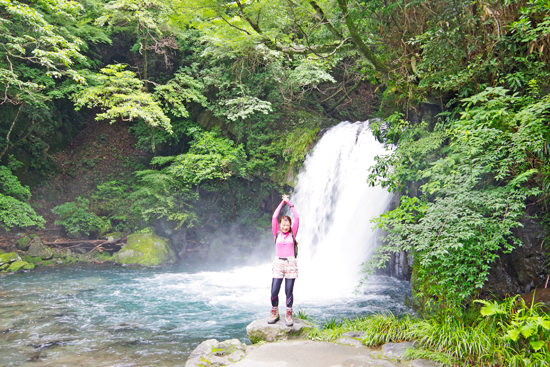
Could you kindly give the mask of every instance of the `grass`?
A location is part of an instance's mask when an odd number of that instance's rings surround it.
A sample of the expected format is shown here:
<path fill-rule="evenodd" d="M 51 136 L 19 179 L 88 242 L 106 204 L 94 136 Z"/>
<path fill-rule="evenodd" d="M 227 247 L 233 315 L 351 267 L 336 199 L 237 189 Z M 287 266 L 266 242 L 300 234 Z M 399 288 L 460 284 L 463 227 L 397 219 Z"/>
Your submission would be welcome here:
<path fill-rule="evenodd" d="M 500 303 L 495 301 L 478 301 L 462 312 L 441 312 L 428 318 L 422 318 L 410 316 L 397 317 L 391 314 L 362 317 L 351 319 L 330 319 L 316 325 L 307 335 L 312 340 L 330 341 L 335 340 L 347 331 L 364 331 L 362 342 L 368 346 L 376 346 L 390 342 L 401 342 L 405 341 L 416 342 L 417 348 L 409 351 L 408 358 L 427 358 L 441 363 L 446 366 L 455 366 L 540 367 L 550 365 L 550 315 L 539 305 L 527 306 L 523 299 L 517 297 L 511 297 Z"/>

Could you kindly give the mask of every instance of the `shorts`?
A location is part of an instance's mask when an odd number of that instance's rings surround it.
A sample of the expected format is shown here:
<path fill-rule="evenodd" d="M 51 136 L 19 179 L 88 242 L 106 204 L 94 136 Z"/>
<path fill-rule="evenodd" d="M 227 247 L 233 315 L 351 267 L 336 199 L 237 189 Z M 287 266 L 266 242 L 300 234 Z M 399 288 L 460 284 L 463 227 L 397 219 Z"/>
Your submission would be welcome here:
<path fill-rule="evenodd" d="M 272 268 L 272 278 L 281 278 L 296 279 L 298 276 L 298 267 L 296 258 L 294 256 L 285 258 L 288 260 L 283 260 L 278 257 L 275 257 Z"/>

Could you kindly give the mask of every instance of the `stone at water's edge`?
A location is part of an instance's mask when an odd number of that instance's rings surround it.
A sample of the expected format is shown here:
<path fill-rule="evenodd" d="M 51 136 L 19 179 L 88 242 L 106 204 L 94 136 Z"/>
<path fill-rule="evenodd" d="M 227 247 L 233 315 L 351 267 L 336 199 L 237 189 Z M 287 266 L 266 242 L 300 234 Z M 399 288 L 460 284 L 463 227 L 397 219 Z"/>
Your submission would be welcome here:
<path fill-rule="evenodd" d="M 185 367 L 225 366 L 232 364 L 241 360 L 245 356 L 246 350 L 246 346 L 237 339 L 233 339 L 219 342 L 215 339 L 209 339 L 198 345 L 188 358 Z"/>
<path fill-rule="evenodd" d="M 9 267 L 7 268 L 7 272 L 16 272 L 20 270 L 30 270 L 34 269 L 34 264 L 29 264 L 28 262 L 22 261 L 16 261 L 12 263 L 11 263 Z"/>
<path fill-rule="evenodd" d="M 10 252 L 12 253 L 8 253 L 0 254 L 0 266 L 4 266 L 3 265 L 12 263 L 16 261 L 20 261 L 22 260 L 18 254 L 14 252 Z"/>
<path fill-rule="evenodd" d="M 300 339 L 304 338 L 307 333 L 312 327 L 310 323 L 301 319 L 294 319 L 294 325 L 290 327 L 287 326 L 282 318 L 274 324 L 267 324 L 268 318 L 267 316 L 266 318 L 254 321 L 246 327 L 247 334 L 252 343 L 257 343 L 261 341 L 272 342 L 280 340 Z"/>
<path fill-rule="evenodd" d="M 30 241 L 31 243 L 31 238 L 26 236 L 21 238 L 16 242 L 16 248 L 19 250 L 26 251 L 29 246 Z"/>
<path fill-rule="evenodd" d="M 176 257 L 171 248 L 170 242 L 165 238 L 152 234 L 133 234 L 128 237 L 127 242 L 115 256 L 115 262 L 118 264 L 154 266 L 173 263 L 176 261 Z"/>
<path fill-rule="evenodd" d="M 44 245 L 39 237 L 35 236 L 30 243 L 26 254 L 32 257 L 39 257 L 44 260 L 49 259 L 53 257 L 53 251 L 49 248 Z"/>

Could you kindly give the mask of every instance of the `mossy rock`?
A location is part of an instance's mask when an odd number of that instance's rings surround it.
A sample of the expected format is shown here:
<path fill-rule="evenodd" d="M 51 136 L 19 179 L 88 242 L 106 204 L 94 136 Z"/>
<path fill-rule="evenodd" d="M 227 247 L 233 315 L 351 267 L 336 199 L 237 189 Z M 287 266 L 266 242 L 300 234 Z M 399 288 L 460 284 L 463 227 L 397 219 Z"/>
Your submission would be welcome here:
<path fill-rule="evenodd" d="M 39 257 L 42 259 L 48 259 L 52 258 L 53 254 L 53 251 L 48 247 L 44 245 L 43 244 L 41 240 L 38 236 L 34 236 L 32 240 L 29 245 L 29 249 L 27 250 L 27 254 L 33 257 Z"/>
<path fill-rule="evenodd" d="M 23 260 L 31 264 L 35 264 L 39 262 L 42 262 L 42 259 L 39 257 L 33 257 L 27 254 L 23 258 Z"/>
<path fill-rule="evenodd" d="M 22 260 L 20 256 L 16 253 L 15 252 L 11 252 L 9 253 L 5 253 L 0 255 L 0 265 L 8 264 L 11 263 Z"/>
<path fill-rule="evenodd" d="M 106 237 L 108 241 L 112 242 L 120 240 L 122 237 L 122 233 L 120 232 L 111 232 L 113 233 L 109 233 L 105 234 L 105 238 Z"/>
<path fill-rule="evenodd" d="M 54 263 L 50 260 L 46 260 L 42 262 L 43 267 L 44 266 L 48 266 Z"/>
<path fill-rule="evenodd" d="M 28 268 L 33 269 L 34 267 L 34 265 L 30 264 L 25 261 L 16 261 L 12 263 L 11 263 L 9 267 L 7 268 L 7 272 L 16 272 L 20 270 L 30 269 Z"/>
<path fill-rule="evenodd" d="M 126 245 L 115 255 L 115 261 L 117 264 L 154 266 L 173 263 L 176 261 L 176 257 L 171 248 L 171 245 L 168 239 L 152 234 L 133 234 L 128 237 Z"/>
<path fill-rule="evenodd" d="M 29 237 L 21 237 L 16 243 L 16 245 L 15 245 L 17 249 L 24 251 L 28 248 L 30 241 L 31 243 L 31 238 Z"/>

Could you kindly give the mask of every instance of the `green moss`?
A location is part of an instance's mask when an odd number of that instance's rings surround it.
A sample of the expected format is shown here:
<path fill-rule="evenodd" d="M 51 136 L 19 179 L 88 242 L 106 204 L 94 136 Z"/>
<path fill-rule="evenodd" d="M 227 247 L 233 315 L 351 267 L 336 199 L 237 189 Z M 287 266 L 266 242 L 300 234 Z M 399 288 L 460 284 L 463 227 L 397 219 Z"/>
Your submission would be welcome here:
<path fill-rule="evenodd" d="M 35 268 L 35 265 L 31 263 L 26 263 L 23 267 L 24 270 L 31 270 Z"/>
<path fill-rule="evenodd" d="M 16 253 L 14 252 L 10 252 L 12 253 L 5 253 L 0 255 L 0 265 L 2 265 L 8 263 L 12 263 L 16 261 L 21 261 L 21 260 L 20 256 Z"/>
<path fill-rule="evenodd" d="M 121 264 L 131 264 L 149 266 L 155 266 L 163 264 L 172 263 L 176 261 L 175 255 L 171 248 L 169 241 L 162 237 L 151 234 L 133 234 L 128 237 L 127 243 L 115 256 L 116 263 Z"/>
<path fill-rule="evenodd" d="M 30 242 L 31 242 L 31 238 L 29 237 L 23 237 L 19 239 L 16 244 L 16 248 L 23 251 L 27 249 Z"/>
<path fill-rule="evenodd" d="M 9 267 L 7 268 L 7 272 L 16 272 L 20 270 L 24 269 L 24 267 L 30 265 L 30 264 L 24 261 L 16 261 L 12 263 L 11 263 Z"/>
<path fill-rule="evenodd" d="M 50 266 L 48 265 L 52 264 L 54 263 L 50 260 L 46 260 L 42 262 L 42 265 L 45 266 Z"/>

